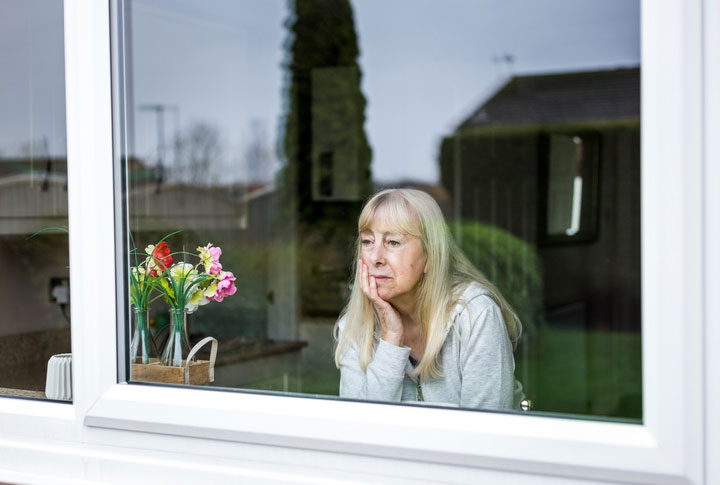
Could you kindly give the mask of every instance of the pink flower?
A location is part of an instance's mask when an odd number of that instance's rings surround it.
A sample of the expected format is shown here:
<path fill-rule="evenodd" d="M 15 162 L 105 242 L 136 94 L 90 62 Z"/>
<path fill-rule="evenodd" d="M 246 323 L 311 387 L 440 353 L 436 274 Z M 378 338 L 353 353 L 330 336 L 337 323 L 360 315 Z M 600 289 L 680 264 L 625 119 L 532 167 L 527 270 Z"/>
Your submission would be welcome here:
<path fill-rule="evenodd" d="M 208 299 L 213 300 L 220 302 L 226 297 L 233 295 L 237 290 L 235 286 L 235 278 L 232 272 L 221 271 L 219 276 L 219 280 L 217 283 L 217 291 L 215 295 Z"/>
<path fill-rule="evenodd" d="M 221 274 L 222 266 L 219 261 L 222 251 L 220 247 L 213 247 L 212 243 L 208 243 L 208 245 L 204 247 L 198 247 L 199 256 L 205 268 L 205 273 L 213 275 L 217 275 Z"/>

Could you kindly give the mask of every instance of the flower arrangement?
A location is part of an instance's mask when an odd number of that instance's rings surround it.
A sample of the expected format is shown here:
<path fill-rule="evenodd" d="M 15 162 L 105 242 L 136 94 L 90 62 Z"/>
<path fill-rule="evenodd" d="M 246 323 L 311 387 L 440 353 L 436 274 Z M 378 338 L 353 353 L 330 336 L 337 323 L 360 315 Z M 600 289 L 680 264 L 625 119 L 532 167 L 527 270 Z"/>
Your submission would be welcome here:
<path fill-rule="evenodd" d="M 168 340 L 161 357 L 162 364 L 172 366 L 181 366 L 183 357 L 189 349 L 186 333 L 186 315 L 195 311 L 201 306 L 213 301 L 221 302 L 226 297 L 236 293 L 235 278 L 232 272 L 223 270 L 220 260 L 222 250 L 211 243 L 197 249 L 197 254 L 183 251 L 171 252 L 166 239 L 180 231 L 164 236 L 156 245 L 148 245 L 144 251 L 145 259 L 138 264 L 137 254 L 142 254 L 134 247 L 132 252 L 136 257 L 135 264 L 130 271 L 130 285 L 131 301 L 136 311 L 145 312 L 145 335 L 147 335 L 147 306 L 156 299 L 162 297 L 170 308 L 171 319 Z M 186 260 L 190 258 L 198 260 L 194 265 Z M 137 318 L 138 328 L 144 318 Z M 141 338 L 140 343 L 141 348 L 146 349 Z M 147 363 L 143 351 L 142 362 Z M 156 291 L 160 296 L 151 297 Z M 137 345 L 130 350 L 137 351 Z M 175 261 L 181 257 L 182 261 Z"/>

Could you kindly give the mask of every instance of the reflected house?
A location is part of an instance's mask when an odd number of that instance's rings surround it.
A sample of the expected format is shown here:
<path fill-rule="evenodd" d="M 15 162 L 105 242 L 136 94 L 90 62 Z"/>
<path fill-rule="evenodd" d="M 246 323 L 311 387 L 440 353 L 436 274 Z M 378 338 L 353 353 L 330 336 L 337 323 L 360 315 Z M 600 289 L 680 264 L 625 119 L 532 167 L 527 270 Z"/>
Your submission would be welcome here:
<path fill-rule="evenodd" d="M 201 186 L 178 183 L 163 184 L 159 191 L 154 183 L 129 188 L 131 223 L 134 230 L 169 233 L 181 229 L 197 231 L 230 230 L 247 229 L 247 210 L 248 200 L 252 198 L 233 187 Z"/>
<path fill-rule="evenodd" d="M 65 159 L 51 158 L 40 161 L 23 158 L 1 158 L 0 163 L 0 235 L 19 235 L 28 236 L 43 227 L 56 227 L 67 224 L 67 164 Z"/>
<path fill-rule="evenodd" d="M 40 161 L 23 158 L 1 158 L 0 166 L 0 265 L 5 273 L 13 276 L 0 279 L 0 305 L 3 309 L 3 324 L 0 328 L 0 388 L 44 390 L 47 361 L 52 355 L 70 351 L 70 333 L 68 299 L 68 237 L 63 231 L 48 231 L 37 237 L 28 239 L 34 232 L 46 227 L 61 227 L 67 225 L 67 165 L 64 158 L 49 158 Z"/>
<path fill-rule="evenodd" d="M 442 182 L 452 194 L 455 202 L 454 217 L 458 220 L 474 220 L 500 227 L 536 246 L 543 266 L 543 297 L 548 323 L 562 327 L 638 332 L 640 325 L 640 68 L 619 69 L 513 77 L 457 127 L 454 133 L 443 140 L 440 156 Z"/>

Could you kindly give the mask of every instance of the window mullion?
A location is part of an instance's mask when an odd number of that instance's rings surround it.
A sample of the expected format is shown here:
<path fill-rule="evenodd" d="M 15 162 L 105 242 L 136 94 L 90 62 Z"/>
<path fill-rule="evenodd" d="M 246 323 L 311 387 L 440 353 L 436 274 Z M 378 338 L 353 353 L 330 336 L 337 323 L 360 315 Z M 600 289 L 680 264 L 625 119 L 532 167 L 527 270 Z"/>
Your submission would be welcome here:
<path fill-rule="evenodd" d="M 114 239 L 111 100 L 109 30 L 109 3 L 89 0 L 67 0 L 65 4 L 65 39 L 68 169 L 70 248 L 70 270 L 72 281 L 72 331 L 74 400 L 78 414 L 83 415 L 104 389 L 116 382 L 115 347 L 115 262 Z"/>

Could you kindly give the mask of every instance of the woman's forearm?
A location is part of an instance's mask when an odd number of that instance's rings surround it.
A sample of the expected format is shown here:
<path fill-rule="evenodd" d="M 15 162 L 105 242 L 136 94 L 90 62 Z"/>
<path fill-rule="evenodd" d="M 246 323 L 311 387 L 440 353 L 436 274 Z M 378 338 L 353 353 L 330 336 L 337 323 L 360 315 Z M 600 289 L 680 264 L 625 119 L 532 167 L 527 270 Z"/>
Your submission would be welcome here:
<path fill-rule="evenodd" d="M 360 367 L 358 361 L 350 356 L 341 365 L 340 397 L 385 401 L 400 401 L 402 396 L 402 386 L 405 373 L 405 368 L 410 352 L 410 348 L 396 346 L 381 340 L 372 359 L 364 373 Z"/>

